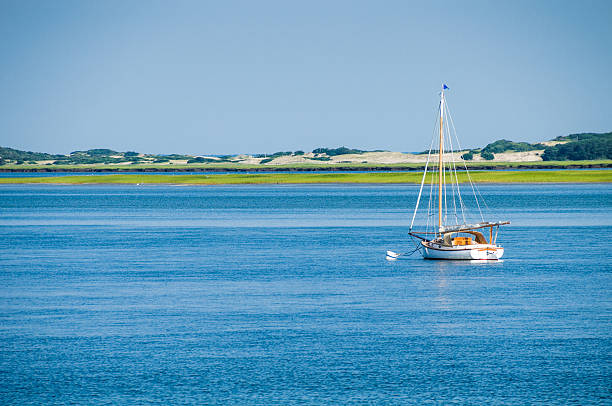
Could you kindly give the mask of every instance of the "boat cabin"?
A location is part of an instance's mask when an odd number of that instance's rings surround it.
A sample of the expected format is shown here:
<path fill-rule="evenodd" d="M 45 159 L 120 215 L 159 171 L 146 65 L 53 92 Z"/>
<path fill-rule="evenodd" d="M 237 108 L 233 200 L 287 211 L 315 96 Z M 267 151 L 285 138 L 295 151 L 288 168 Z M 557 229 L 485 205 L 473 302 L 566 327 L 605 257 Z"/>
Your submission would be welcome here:
<path fill-rule="evenodd" d="M 445 233 L 442 241 L 443 245 L 450 246 L 461 246 L 479 244 L 489 244 L 483 234 L 477 231 L 468 230 L 468 231 L 457 232 Z"/>

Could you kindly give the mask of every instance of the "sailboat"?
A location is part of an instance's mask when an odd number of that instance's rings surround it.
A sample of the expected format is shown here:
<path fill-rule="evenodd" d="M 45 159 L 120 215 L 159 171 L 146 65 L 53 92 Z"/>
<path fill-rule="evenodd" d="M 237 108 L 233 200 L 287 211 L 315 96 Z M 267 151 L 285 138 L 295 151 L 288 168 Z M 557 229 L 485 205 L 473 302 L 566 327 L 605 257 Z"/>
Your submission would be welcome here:
<path fill-rule="evenodd" d="M 445 97 L 445 91 L 450 89 L 444 84 L 440 93 L 439 115 L 431 142 L 415 208 L 409 230 L 409 235 L 415 240 L 416 248 L 425 259 L 456 260 L 500 260 L 504 253 L 504 248 L 496 243 L 500 225 L 509 225 L 510 221 L 485 221 L 483 210 L 487 205 L 472 181 L 465 161 L 456 159 L 455 153 L 461 150 L 454 125 Z M 429 183 L 429 203 L 427 207 L 425 226 L 415 230 L 414 226 L 426 182 Z M 395 259 L 402 255 L 387 250 L 387 259 Z M 477 217 L 467 208 L 470 203 L 477 209 Z M 434 160 L 437 154 L 437 164 L 430 161 Z M 472 194 L 465 193 L 466 187 Z M 433 149 L 437 140 L 437 150 Z M 459 177 L 463 178 L 464 182 L 460 182 Z M 479 200 L 483 201 L 484 207 Z"/>

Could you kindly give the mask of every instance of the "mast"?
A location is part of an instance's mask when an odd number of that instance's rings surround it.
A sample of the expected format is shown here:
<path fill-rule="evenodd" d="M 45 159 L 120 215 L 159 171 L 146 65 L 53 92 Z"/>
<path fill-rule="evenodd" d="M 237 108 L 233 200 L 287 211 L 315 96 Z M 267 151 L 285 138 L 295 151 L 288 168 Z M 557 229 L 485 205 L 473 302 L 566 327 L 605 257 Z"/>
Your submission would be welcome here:
<path fill-rule="evenodd" d="M 438 197 L 439 231 L 442 229 L 442 192 L 443 170 L 443 147 L 444 149 L 443 140 L 443 123 L 444 101 L 444 90 L 446 87 L 444 84 L 441 92 L 440 111 L 439 139 L 439 176 Z"/>

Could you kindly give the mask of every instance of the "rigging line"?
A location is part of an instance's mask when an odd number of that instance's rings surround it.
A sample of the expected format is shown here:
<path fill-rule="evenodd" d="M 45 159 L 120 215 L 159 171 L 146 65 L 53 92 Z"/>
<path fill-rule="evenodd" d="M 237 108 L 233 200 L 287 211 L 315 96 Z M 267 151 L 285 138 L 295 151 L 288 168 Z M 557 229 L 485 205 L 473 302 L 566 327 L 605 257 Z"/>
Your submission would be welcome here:
<path fill-rule="evenodd" d="M 457 195 L 459 202 L 463 223 L 465 224 L 467 223 L 465 215 L 465 205 L 461 193 L 461 189 L 457 173 L 457 166 L 456 161 L 457 160 L 453 159 L 453 168 L 455 176 L 457 187 Z M 447 105 L 447 113 L 451 122 L 452 117 Z M 452 134 L 450 134 L 450 125 L 449 127 L 449 137 L 452 146 Z M 456 131 L 455 133 L 455 138 L 457 138 Z M 458 145 L 459 151 L 461 151 Z M 454 126 L 453 129 L 454 131 Z"/>
<path fill-rule="evenodd" d="M 456 196 L 455 187 L 455 181 L 453 178 L 453 170 L 455 158 L 453 147 L 452 139 L 449 126 L 447 126 L 446 132 L 448 135 L 447 140 L 448 138 L 448 150 L 450 151 L 449 170 L 451 188 L 451 192 L 453 208 L 453 212 L 455 219 L 457 225 L 458 223 L 457 208 L 455 194 Z M 448 116 L 448 110 L 444 113 Z M 455 177 L 456 179 L 456 172 Z"/>
<path fill-rule="evenodd" d="M 421 184 L 417 201 L 410 226 L 410 230 L 412 230 L 414 222 L 418 209 L 423 188 L 425 179 L 426 179 L 427 169 L 429 162 L 436 135 L 436 125 L 437 117 L 435 118 L 433 127 L 432 132 L 432 137 L 429 150 L 428 152 L 428 156 Z M 429 212 L 430 208 L 428 207 L 427 221 L 426 230 L 428 225 L 429 219 Z M 431 197 L 429 203 L 431 205 Z"/>
<path fill-rule="evenodd" d="M 468 170 L 464 162 L 464 164 L 465 168 L 467 177 L 468 177 L 468 181 L 472 190 L 478 211 L 480 215 L 481 221 L 484 221 L 484 217 L 482 211 L 479 201 L 478 196 L 476 195 L 480 195 L 482 200 L 482 197 L 475 186 L 475 185 Z"/>
<path fill-rule="evenodd" d="M 453 174 L 454 174 L 453 170 L 455 158 L 455 153 L 451 135 L 450 126 L 447 126 L 447 134 L 450 157 L 449 164 L 449 172 L 452 196 L 453 214 L 455 219 L 455 223 L 458 224 L 457 208 L 456 201 L 456 179 L 453 179 Z M 447 117 L 447 122 L 448 120 L 449 113 L 447 109 L 446 113 Z"/>
<path fill-rule="evenodd" d="M 465 214 L 466 208 L 463 198 L 461 194 L 461 187 L 460 187 L 457 173 L 456 164 L 455 167 L 455 175 L 457 182 L 457 184 L 458 198 L 461 212 L 461 216 L 463 220 L 463 224 L 466 224 L 467 222 Z"/>
<path fill-rule="evenodd" d="M 453 183 L 451 168 L 452 163 L 452 148 L 449 143 L 446 135 L 448 132 L 448 125 L 445 132 L 445 149 L 450 158 L 446 160 L 445 167 L 445 173 L 448 169 L 450 187 L 451 189 L 451 197 L 454 199 L 454 188 Z M 447 217 L 448 215 L 448 208 L 446 205 L 447 200 L 449 200 L 447 190 L 448 185 L 446 183 L 446 176 L 445 178 L 445 208 L 447 211 Z M 446 116 L 446 110 L 445 113 L 445 118 L 448 119 Z M 450 207 L 450 204 L 447 205 Z M 453 199 L 453 205 L 454 201 Z"/>
<path fill-rule="evenodd" d="M 492 214 L 492 210 L 489 207 L 486 200 L 480 191 L 477 185 L 472 179 L 470 175 L 464 160 L 464 164 L 469 181 L 473 191 L 475 200 L 480 214 L 481 220 L 484 221 L 483 212 L 479 203 L 482 202 L 484 206 L 485 210 L 485 214 L 490 215 Z M 458 137 L 455 130 L 455 134 L 458 144 L 459 142 Z M 454 129 L 454 124 L 451 117 L 451 124 Z M 480 200 L 477 198 L 480 197 Z"/>
<path fill-rule="evenodd" d="M 429 197 L 428 202 L 427 215 L 425 228 L 428 232 L 429 230 L 429 225 L 431 213 L 431 201 L 432 187 L 430 184 Z M 434 171 L 432 169 L 432 173 L 431 176 L 433 176 Z"/>
<path fill-rule="evenodd" d="M 430 220 L 433 213 L 433 203 L 434 205 L 433 199 L 434 179 L 435 179 L 437 174 L 437 170 L 435 167 L 431 177 L 430 184 L 430 195 L 429 200 L 428 217 L 427 221 L 426 230 L 429 231 L 430 224 Z M 433 222 L 431 227 L 433 228 Z"/>
<path fill-rule="evenodd" d="M 412 241 L 416 248 L 420 251 L 421 247 L 421 243 L 420 240 L 418 240 L 411 235 L 410 236 L 410 237 Z"/>
<path fill-rule="evenodd" d="M 490 215 L 492 214 L 492 212 L 487 203 L 486 200 L 482 194 L 481 194 L 479 189 L 477 185 L 475 184 L 474 186 L 477 193 L 480 197 L 480 199 L 483 203 L 485 207 L 485 214 Z"/>
<path fill-rule="evenodd" d="M 425 228 L 427 231 L 429 227 L 429 220 L 431 213 L 431 186 L 430 189 L 429 194 L 430 196 L 428 200 L 427 213 L 426 221 Z M 432 173 L 433 175 L 433 171 L 432 169 Z"/>
<path fill-rule="evenodd" d="M 439 150 L 442 154 L 442 161 L 443 165 L 440 169 L 442 172 L 442 185 L 439 191 L 444 194 L 440 197 L 443 198 L 443 204 L 444 210 L 443 221 L 445 225 L 447 222 L 447 212 L 448 214 L 447 205 L 447 199 L 446 176 L 446 164 L 444 161 L 444 133 L 443 128 L 439 130 L 441 130 L 442 134 L 442 138 L 441 143 L 439 146 Z M 446 120 L 446 116 L 442 119 Z M 442 111 L 442 115 L 445 113 Z"/>
<path fill-rule="evenodd" d="M 432 139 L 428 153 L 427 159 L 422 179 L 420 186 L 419 192 L 416 205 L 413 214 L 409 230 L 412 230 L 415 219 L 418 209 L 420 202 L 421 197 L 424 184 L 426 178 L 427 170 L 429 165 L 431 153 L 435 137 L 435 127 L 434 130 L 434 135 Z"/>
<path fill-rule="evenodd" d="M 456 181 L 456 173 L 454 173 L 455 158 L 455 151 L 451 133 L 451 127 L 447 125 L 447 134 L 449 149 L 450 156 L 449 163 L 449 169 L 450 180 L 452 191 L 453 214 L 455 218 L 455 223 L 458 224 L 457 205 L 456 200 L 456 196 L 458 188 Z M 446 113 L 448 122 L 449 113 L 447 109 Z"/>
<path fill-rule="evenodd" d="M 456 169 L 456 156 L 454 152 L 453 156 L 451 172 L 454 176 L 454 180 L 453 185 L 456 185 L 457 200 L 459 200 L 459 207 L 462 213 L 463 218 L 463 211 L 460 188 L 458 177 Z M 456 204 L 455 207 L 455 217 L 458 225 L 459 223 L 459 218 Z M 452 148 L 454 146 L 452 142 L 452 136 L 453 135 L 449 134 L 449 140 Z M 453 194 L 453 203 L 455 204 L 455 197 Z"/>
<path fill-rule="evenodd" d="M 445 164 L 442 168 L 442 179 L 443 183 L 442 187 L 443 199 L 444 214 L 443 217 L 444 223 L 447 223 L 447 211 L 448 213 L 447 206 L 447 194 L 446 175 L 446 171 Z"/>
<path fill-rule="evenodd" d="M 457 192 L 461 212 L 461 216 L 463 220 L 464 225 L 465 224 L 467 223 L 465 214 L 466 208 L 461 192 L 461 189 L 458 177 L 456 163 L 455 164 L 454 170 L 455 172 L 455 176 L 457 183 Z"/>
<path fill-rule="evenodd" d="M 481 193 L 476 183 L 474 183 L 470 175 L 464 160 L 464 164 L 469 181 L 471 186 L 473 190 L 474 195 L 480 214 L 482 221 L 484 221 L 483 213 L 482 212 L 479 201 L 476 194 L 480 197 L 480 200 L 483 204 L 486 210 L 486 214 L 490 215 L 494 213 L 492 211 L 487 203 L 486 199 L 484 197 Z M 457 143 L 459 144 L 459 140 L 455 129 L 455 138 L 457 139 Z M 455 128 L 451 116 L 451 125 Z M 446 108 L 448 108 L 448 104 L 446 102 Z"/>
<path fill-rule="evenodd" d="M 475 189 L 478 194 L 479 195 L 481 200 L 484 205 L 486 210 L 485 213 L 489 215 L 493 214 L 491 209 L 489 207 L 486 200 L 482 194 L 481 194 L 477 184 L 474 184 Z"/>
<path fill-rule="evenodd" d="M 416 251 L 420 251 L 420 246 L 417 245 L 414 250 L 408 253 L 402 254 L 405 256 L 410 256 L 416 252 Z"/>
<path fill-rule="evenodd" d="M 480 216 L 482 221 L 484 221 L 484 217 L 478 200 L 477 193 L 476 194 L 477 187 L 475 190 L 474 184 L 468 170 L 466 162 L 464 160 L 464 166 L 468 180 L 472 190 Z M 451 115 L 450 119 L 450 123 L 453 128 L 458 147 L 461 148 L 460 145 L 455 126 Z M 481 196 L 479 191 L 478 193 L 481 197 L 482 199 L 482 194 Z M 447 109 L 449 108 L 447 104 Z M 484 203 L 484 199 L 483 197 L 483 201 Z M 485 204 L 486 206 L 486 201 Z"/>

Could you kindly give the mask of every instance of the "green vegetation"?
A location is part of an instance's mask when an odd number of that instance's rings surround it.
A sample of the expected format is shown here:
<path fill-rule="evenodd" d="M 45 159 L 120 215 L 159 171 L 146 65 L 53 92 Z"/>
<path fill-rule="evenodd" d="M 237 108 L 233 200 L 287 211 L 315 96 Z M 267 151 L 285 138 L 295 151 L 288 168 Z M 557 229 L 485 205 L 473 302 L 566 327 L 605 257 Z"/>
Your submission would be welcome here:
<path fill-rule="evenodd" d="M 208 175 L 126 175 L 120 174 L 89 176 L 81 176 L 0 178 L 0 183 L 45 183 L 68 184 L 197 184 L 208 185 L 231 184 L 278 184 L 329 183 L 420 183 L 422 175 L 417 172 L 399 172 L 383 173 L 375 172 L 373 173 L 281 173 Z M 608 170 L 560 170 L 556 171 L 477 171 L 469 173 L 473 181 L 483 183 L 529 183 L 552 182 L 612 182 L 612 172 Z M 464 182 L 468 181 L 467 174 L 458 172 L 459 182 Z"/>
<path fill-rule="evenodd" d="M 362 154 L 369 151 L 360 150 L 356 149 L 350 149 L 343 146 L 338 148 L 333 149 L 327 148 L 318 148 L 311 151 L 315 154 L 325 154 L 329 156 L 333 156 L 351 154 Z"/>
<path fill-rule="evenodd" d="M 120 158 L 112 158 L 104 156 L 100 156 L 98 157 L 94 156 L 80 155 L 72 155 L 68 157 L 63 157 L 59 158 L 52 163 L 58 165 L 63 165 L 77 164 L 75 165 L 84 164 L 115 164 L 117 163 L 126 162 L 127 160 Z"/>
<path fill-rule="evenodd" d="M 200 157 L 197 157 L 189 159 L 187 161 L 188 164 L 193 163 L 202 163 L 217 162 L 220 160 L 215 159 Z"/>
<path fill-rule="evenodd" d="M 471 151 L 469 151 L 461 155 L 461 158 L 466 161 L 474 160 L 473 159 L 473 152 Z"/>
<path fill-rule="evenodd" d="M 546 148 L 542 156 L 543 161 L 583 160 L 600 159 L 612 159 L 612 132 L 603 134 L 591 133 L 574 134 L 562 137 L 558 137 L 554 140 L 561 141 L 568 141 L 567 143 L 554 145 Z"/>
<path fill-rule="evenodd" d="M 165 155 L 143 154 L 134 151 L 120 152 L 109 149 L 99 148 L 73 152 L 67 155 L 55 155 L 0 147 L 0 170 L 18 171 L 93 170 L 118 171 L 135 170 L 213 170 L 223 169 L 240 171 L 257 167 L 269 170 L 303 170 L 310 168 L 337 170 L 366 169 L 381 170 L 397 168 L 408 169 L 416 169 L 424 167 L 422 163 L 380 164 L 367 162 L 367 156 L 363 156 L 361 163 L 351 162 L 355 159 L 337 160 L 332 164 L 324 165 L 325 161 L 332 161 L 332 157 L 350 154 L 363 154 L 367 152 L 384 152 L 352 149 L 343 146 L 338 148 L 317 148 L 312 151 L 315 156 L 305 155 L 304 151 L 282 151 L 271 154 L 255 155 L 258 160 L 248 164 L 244 163 L 249 157 L 227 155 L 210 157 L 174 154 Z M 539 143 L 514 142 L 502 139 L 489 144 L 481 149 L 461 150 L 463 161 L 472 161 L 478 153 L 485 161 L 494 159 L 496 154 L 511 151 L 545 150 L 542 156 L 545 163 L 539 162 L 545 167 L 584 165 L 589 168 L 599 164 L 610 168 L 610 162 L 595 162 L 602 159 L 612 160 L 612 133 L 580 133 L 555 138 L 560 144 L 548 147 Z M 468 162 L 469 165 L 480 165 L 485 169 L 512 167 L 523 168 L 539 164 L 536 162 L 496 163 Z M 284 156 L 302 156 L 302 162 L 290 164 L 281 164 L 275 159 Z M 591 161 L 582 164 L 576 161 Z M 567 161 L 559 164 L 553 161 Z M 268 163 L 274 164 L 261 166 Z"/>
<path fill-rule="evenodd" d="M 532 144 L 525 142 L 515 142 L 501 139 L 487 145 L 483 148 L 481 152 L 488 152 L 492 154 L 498 153 L 502 153 L 508 151 L 519 152 L 535 150 L 541 150 L 545 148 L 545 145 L 540 143 Z"/>
<path fill-rule="evenodd" d="M 257 164 L 249 164 L 233 161 L 229 162 L 221 161 L 206 163 L 183 164 L 177 163 L 172 165 L 144 162 L 128 166 L 124 165 L 91 164 L 83 165 L 74 165 L 70 164 L 64 165 L 40 164 L 33 165 L 8 163 L 2 167 L 3 170 L 14 171 L 40 171 L 47 172 L 51 171 L 64 172 L 68 171 L 83 172 L 114 172 L 129 171 L 158 172 L 171 171 L 176 172 L 184 171 L 188 172 L 209 171 L 264 171 L 268 172 L 281 171 L 294 171 L 298 172 L 309 171 L 345 171 L 356 170 L 360 171 L 395 170 L 410 170 L 421 171 L 424 167 L 425 163 L 402 163 L 392 164 L 370 163 L 364 161 L 359 163 L 333 164 L 308 160 L 302 163 L 293 163 L 264 166 Z M 612 160 L 588 160 L 584 161 L 556 161 L 500 162 L 482 161 L 466 162 L 465 165 L 472 170 L 536 169 L 565 169 L 588 168 L 612 168 Z"/>
<path fill-rule="evenodd" d="M 41 153 L 28 151 L 22 151 L 10 148 L 0 147 L 0 158 L 3 162 L 10 161 L 30 161 L 51 160 L 55 160 L 63 155 L 54 155 L 45 153 Z"/>
<path fill-rule="evenodd" d="M 70 154 L 71 155 L 77 155 L 98 156 L 105 156 L 116 155 L 120 154 L 116 151 L 108 149 L 89 149 L 91 150 L 83 151 L 75 151 Z"/>
<path fill-rule="evenodd" d="M 24 151 L 0 147 L 0 165 L 24 165 L 26 162 L 33 165 L 40 161 L 51 161 L 54 166 L 77 165 L 113 164 L 128 163 L 134 164 L 143 163 L 159 163 L 168 162 L 171 160 L 189 160 L 194 158 L 193 156 L 179 155 L 175 154 L 169 155 L 159 155 L 149 154 L 142 156 L 138 153 L 133 151 L 123 152 L 119 152 L 109 149 L 100 148 L 81 151 L 74 151 L 67 155 L 40 153 L 36 152 Z M 198 163 L 203 161 L 194 161 Z"/>
<path fill-rule="evenodd" d="M 591 139 L 604 138 L 611 137 L 612 131 L 607 133 L 582 133 L 572 134 L 565 136 L 560 136 L 553 139 L 553 141 L 577 141 Z"/>
<path fill-rule="evenodd" d="M 165 154 L 163 155 L 146 155 L 157 159 L 179 160 L 188 160 L 194 157 L 192 156 L 176 154 Z"/>
<path fill-rule="evenodd" d="M 481 157 L 486 160 L 493 160 L 494 158 L 494 154 L 489 151 L 483 150 L 480 153 Z"/>
<path fill-rule="evenodd" d="M 276 152 L 272 154 L 259 154 L 254 156 L 254 157 L 259 158 L 270 158 L 272 159 L 283 156 L 291 156 L 293 153 L 290 151 L 282 151 L 280 152 Z"/>

